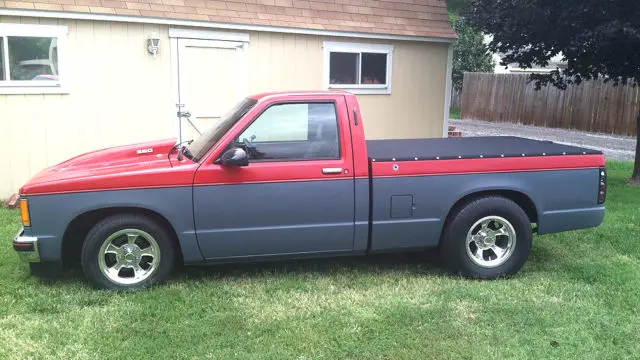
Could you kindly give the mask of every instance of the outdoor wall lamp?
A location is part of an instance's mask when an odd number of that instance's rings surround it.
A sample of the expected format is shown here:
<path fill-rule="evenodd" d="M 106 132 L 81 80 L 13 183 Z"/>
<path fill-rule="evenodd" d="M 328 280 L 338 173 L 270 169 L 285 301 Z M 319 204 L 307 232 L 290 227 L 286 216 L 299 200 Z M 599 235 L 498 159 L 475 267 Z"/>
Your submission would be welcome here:
<path fill-rule="evenodd" d="M 159 33 L 154 32 L 148 37 L 147 42 L 147 49 L 152 56 L 155 58 L 160 46 L 160 38 L 158 34 Z"/>

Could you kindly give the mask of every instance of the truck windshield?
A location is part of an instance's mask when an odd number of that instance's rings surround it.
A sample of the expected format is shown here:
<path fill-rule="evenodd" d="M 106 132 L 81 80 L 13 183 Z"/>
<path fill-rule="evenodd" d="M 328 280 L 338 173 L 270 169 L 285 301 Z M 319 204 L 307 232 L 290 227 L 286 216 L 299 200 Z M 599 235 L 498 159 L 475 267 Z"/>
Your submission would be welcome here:
<path fill-rule="evenodd" d="M 245 98 L 237 104 L 216 124 L 203 133 L 192 142 L 187 148 L 192 155 L 192 160 L 195 162 L 199 162 L 211 148 L 215 144 L 219 141 L 222 136 L 226 133 L 257 103 L 257 100 L 250 98 Z"/>

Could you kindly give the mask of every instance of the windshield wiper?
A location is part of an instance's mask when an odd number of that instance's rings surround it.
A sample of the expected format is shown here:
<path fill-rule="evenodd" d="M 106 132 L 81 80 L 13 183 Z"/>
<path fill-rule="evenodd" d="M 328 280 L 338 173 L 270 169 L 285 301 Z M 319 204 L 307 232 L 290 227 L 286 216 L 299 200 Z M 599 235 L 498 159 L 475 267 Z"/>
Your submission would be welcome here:
<path fill-rule="evenodd" d="M 175 144 L 168 153 L 167 157 L 170 163 L 171 167 L 173 167 L 170 156 L 177 148 L 186 143 L 187 145 L 192 144 L 190 143 L 194 141 L 192 140 L 187 140 L 189 141 L 185 141 L 178 143 Z M 181 158 L 178 159 L 181 160 Z"/>

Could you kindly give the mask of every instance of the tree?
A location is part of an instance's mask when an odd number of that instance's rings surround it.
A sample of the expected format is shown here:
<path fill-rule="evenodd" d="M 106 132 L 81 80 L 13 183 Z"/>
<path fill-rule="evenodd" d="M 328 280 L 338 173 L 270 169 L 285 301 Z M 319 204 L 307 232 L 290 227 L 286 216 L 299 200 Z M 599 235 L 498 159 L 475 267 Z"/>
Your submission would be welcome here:
<path fill-rule="evenodd" d="M 447 7 L 449 12 L 452 13 L 458 13 L 458 11 L 466 7 L 470 1 L 471 0 L 447 0 Z"/>
<path fill-rule="evenodd" d="M 466 18 L 484 33 L 494 35 L 488 46 L 490 51 L 505 54 L 500 64 L 518 63 L 521 67 L 529 68 L 535 65 L 547 66 L 552 57 L 561 54 L 569 66 L 563 70 L 558 69 L 548 74 L 532 74 L 531 79 L 538 89 L 543 86 L 552 85 L 564 90 L 568 84 L 579 84 L 583 81 L 601 79 L 614 85 L 629 85 L 636 86 L 640 84 L 640 8 L 636 0 L 473 0 L 465 10 Z M 640 185 L 640 112 L 637 117 L 638 142 L 636 149 L 635 164 L 631 182 Z"/>
<path fill-rule="evenodd" d="M 482 33 L 474 28 L 471 24 L 462 17 L 454 15 L 450 15 L 453 27 L 459 38 L 457 42 L 454 46 L 453 63 L 452 75 L 454 88 L 458 90 L 462 90 L 464 72 L 493 72 L 495 65 L 492 56 L 484 42 L 484 37 Z"/>

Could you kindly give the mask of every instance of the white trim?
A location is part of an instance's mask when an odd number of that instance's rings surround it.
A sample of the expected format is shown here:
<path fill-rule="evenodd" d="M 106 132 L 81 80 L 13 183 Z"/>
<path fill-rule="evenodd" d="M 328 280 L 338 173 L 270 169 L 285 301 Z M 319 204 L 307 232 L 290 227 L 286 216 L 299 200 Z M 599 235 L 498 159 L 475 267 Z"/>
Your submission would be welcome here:
<path fill-rule="evenodd" d="M 8 46 L 8 42 L 7 39 L 2 38 L 1 44 L 2 48 L 2 55 L 3 57 L 2 62 L 2 66 L 1 73 L 5 76 L 2 76 L 6 79 L 10 77 L 8 64 L 9 64 Z M 0 82 L 3 82 L 7 80 L 5 80 L 0 80 Z"/>
<path fill-rule="evenodd" d="M 323 81 L 324 89 L 339 89 L 348 91 L 354 94 L 371 95 L 388 95 L 392 93 L 393 45 L 344 42 L 323 41 Z M 360 53 L 378 53 L 387 55 L 386 72 L 386 84 L 330 84 L 330 54 L 333 52 Z M 359 79 L 361 74 L 357 74 Z"/>
<path fill-rule="evenodd" d="M 180 109 L 176 106 L 180 103 L 179 88 L 179 74 L 178 51 L 178 38 L 170 38 L 170 67 L 171 85 L 172 93 L 174 97 L 174 101 L 176 113 L 175 123 L 176 131 L 177 143 L 182 142 L 181 131 L 181 122 L 177 115 L 178 110 Z"/>
<path fill-rule="evenodd" d="M 68 27 L 64 25 L 15 24 L 4 23 L 0 23 L 0 37 L 4 39 L 2 52 L 4 56 L 3 62 L 4 68 L 2 71 L 7 79 L 0 81 L 0 94 L 69 94 L 68 82 L 67 51 L 67 41 Z M 31 81 L 27 80 L 9 80 L 10 74 L 6 71 L 9 67 L 9 55 L 7 38 L 12 36 L 17 37 L 39 37 L 56 38 L 55 44 L 58 61 L 57 73 L 58 79 L 54 80 Z"/>
<path fill-rule="evenodd" d="M 181 74 L 184 64 L 180 64 L 180 55 L 182 49 L 185 49 L 188 42 L 194 40 L 188 39 L 177 39 L 177 61 L 178 91 L 178 103 L 185 105 L 182 110 L 190 112 L 192 118 L 196 116 L 188 104 L 188 100 L 184 91 L 182 91 L 183 85 L 181 80 Z M 185 141 L 185 134 L 187 134 L 189 129 L 189 124 L 185 121 L 180 118 L 178 119 L 179 133 L 178 131 L 179 142 Z"/>
<path fill-rule="evenodd" d="M 345 42 L 323 41 L 323 47 L 328 48 L 333 52 L 357 52 L 380 53 L 389 53 L 393 52 L 393 45 L 381 44 L 359 43 L 349 42 Z"/>
<path fill-rule="evenodd" d="M 247 42 L 245 42 L 236 50 L 239 52 L 241 68 L 247 70 L 241 72 L 238 77 L 241 82 L 244 86 L 239 87 L 238 101 L 240 101 L 244 98 L 250 95 L 249 93 L 249 62 L 248 53 L 249 47 Z"/>
<path fill-rule="evenodd" d="M 0 15 L 13 16 L 84 20 L 105 21 L 158 24 L 190 27 L 202 27 L 207 28 L 270 32 L 344 37 L 393 40 L 400 40 L 424 42 L 452 43 L 457 40 L 453 38 L 412 36 L 401 35 L 348 32 L 308 29 L 271 26 L 220 23 L 214 22 L 147 17 L 103 14 L 95 14 L 53 11 L 48 11 L 13 9 L 0 9 Z"/>
<path fill-rule="evenodd" d="M 392 51 L 388 54 L 387 59 L 387 75 L 388 79 L 387 84 L 386 83 L 387 87 L 388 94 L 391 94 L 392 90 L 392 79 L 393 59 L 393 49 L 390 50 Z"/>
<path fill-rule="evenodd" d="M 330 84 L 326 90 L 342 90 L 350 92 L 354 94 L 361 95 L 391 94 L 391 86 L 379 85 L 348 85 Z"/>
<path fill-rule="evenodd" d="M 453 57 L 453 44 L 449 44 L 447 63 L 446 84 L 445 103 L 444 113 L 445 111 L 443 126 L 443 137 L 448 139 L 448 130 L 450 118 L 450 112 L 452 89 L 452 79 Z"/>
<path fill-rule="evenodd" d="M 211 40 L 189 39 L 188 38 L 184 39 L 180 38 L 179 41 L 180 45 L 185 47 L 206 48 L 214 48 L 235 49 L 243 46 L 244 43 L 240 42 L 221 41 Z"/>
<path fill-rule="evenodd" d="M 0 33 L 4 36 L 40 37 L 60 37 L 68 34 L 68 27 L 63 25 L 49 25 L 27 24 L 0 23 Z"/>
<path fill-rule="evenodd" d="M 250 35 L 247 33 L 227 32 L 215 31 L 202 30 L 198 30 L 175 28 L 169 28 L 169 37 L 172 38 L 198 39 L 207 40 L 232 41 L 239 42 L 250 42 Z"/>
<path fill-rule="evenodd" d="M 0 86 L 0 95 L 16 95 L 23 94 L 27 95 L 36 94 L 69 94 L 69 90 L 68 87 L 58 86 Z"/>

